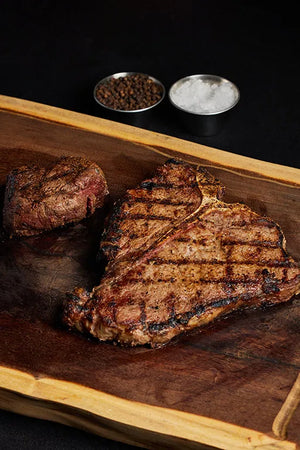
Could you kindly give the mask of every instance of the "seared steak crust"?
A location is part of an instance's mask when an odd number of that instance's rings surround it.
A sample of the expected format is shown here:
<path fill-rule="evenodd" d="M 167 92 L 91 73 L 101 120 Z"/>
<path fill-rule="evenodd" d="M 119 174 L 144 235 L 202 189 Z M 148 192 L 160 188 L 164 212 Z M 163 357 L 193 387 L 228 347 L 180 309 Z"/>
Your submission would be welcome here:
<path fill-rule="evenodd" d="M 64 321 L 68 326 L 91 334 L 101 340 L 114 340 L 128 345 L 148 344 L 155 346 L 164 344 L 178 334 L 210 322 L 219 316 L 240 308 L 259 306 L 287 301 L 300 290 L 300 270 L 294 260 L 286 254 L 284 236 L 279 226 L 273 220 L 258 215 L 245 205 L 224 203 L 221 199 L 224 189 L 217 180 L 203 168 L 196 168 L 181 162 L 172 160 L 160 167 L 153 178 L 142 183 L 138 188 L 128 191 L 122 203 L 118 205 L 104 234 L 101 246 L 108 259 L 107 270 L 100 284 L 90 292 L 78 287 L 70 296 L 64 314 Z"/>
<path fill-rule="evenodd" d="M 128 190 L 124 198 L 117 202 L 109 223 L 102 237 L 101 248 L 109 260 L 118 258 L 128 253 L 133 253 L 140 248 L 144 251 L 147 245 L 168 230 L 173 229 L 177 222 L 185 219 L 201 205 L 202 199 L 202 194 L 219 198 L 223 196 L 224 188 L 213 176 L 203 169 L 198 170 L 196 179 L 193 166 L 185 165 L 176 160 L 175 160 L 158 168 L 154 177 L 143 181 L 138 188 Z M 202 192 L 198 187 L 199 182 L 202 187 Z"/>
<path fill-rule="evenodd" d="M 3 215 L 3 226 L 10 236 L 28 236 L 38 234 L 44 231 L 79 221 L 95 212 L 96 208 L 103 206 L 104 200 L 108 192 L 106 180 L 100 167 L 95 163 L 80 157 L 63 157 L 48 167 L 33 166 L 23 166 L 13 170 L 7 177 Z"/>

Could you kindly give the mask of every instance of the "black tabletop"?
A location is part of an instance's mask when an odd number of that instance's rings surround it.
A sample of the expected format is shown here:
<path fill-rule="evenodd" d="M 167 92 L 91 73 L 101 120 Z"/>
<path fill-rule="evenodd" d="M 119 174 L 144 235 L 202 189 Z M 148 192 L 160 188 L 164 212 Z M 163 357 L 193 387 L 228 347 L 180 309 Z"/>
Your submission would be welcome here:
<path fill-rule="evenodd" d="M 292 3 L 251 1 L 247 2 L 194 0 L 104 1 L 65 2 L 41 0 L 0 2 L 0 94 L 26 99 L 91 115 L 102 115 L 93 99 L 93 89 L 98 80 L 112 73 L 127 71 L 137 71 L 147 73 L 161 80 L 167 90 L 178 79 L 187 75 L 203 73 L 219 75 L 234 82 L 240 90 L 240 100 L 225 128 L 213 137 L 199 137 L 187 132 L 178 121 L 167 97 L 157 112 L 143 127 L 155 131 L 235 153 L 279 164 L 299 167 L 299 107 L 300 103 L 299 74 L 299 19 Z M 111 441 L 57 424 L 21 416 L 12 413 L 0 412 L 0 448 L 5 449 L 119 449 L 125 450 L 133 447 Z"/>

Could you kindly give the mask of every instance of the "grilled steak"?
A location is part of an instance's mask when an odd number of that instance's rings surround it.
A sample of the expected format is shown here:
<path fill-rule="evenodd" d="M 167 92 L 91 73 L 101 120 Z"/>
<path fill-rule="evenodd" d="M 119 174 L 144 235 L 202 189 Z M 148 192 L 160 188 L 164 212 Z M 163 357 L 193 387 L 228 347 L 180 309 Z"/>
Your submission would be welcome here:
<path fill-rule="evenodd" d="M 137 189 L 129 190 L 121 204 L 117 205 L 105 232 L 101 246 L 108 259 L 106 271 L 99 286 L 88 292 L 83 288 L 76 288 L 69 297 L 64 313 L 64 320 L 67 325 L 82 332 L 88 332 L 100 340 L 113 340 L 129 345 L 149 344 L 154 347 L 164 344 L 176 335 L 211 322 L 217 317 L 237 309 L 285 302 L 300 290 L 300 270 L 296 263 L 285 251 L 285 241 L 280 227 L 270 219 L 260 216 L 243 204 L 227 204 L 221 200 L 224 190 L 218 181 L 203 168 L 195 168 L 179 161 L 171 160 L 159 168 L 152 179 L 144 181 Z"/>
<path fill-rule="evenodd" d="M 38 234 L 45 231 L 71 223 L 75 223 L 92 214 L 96 208 L 103 206 L 104 200 L 108 193 L 107 184 L 103 172 L 97 164 L 80 157 L 63 157 L 48 167 L 30 166 L 23 166 L 13 170 L 7 177 L 3 215 L 3 226 L 10 236 L 28 236 Z"/>

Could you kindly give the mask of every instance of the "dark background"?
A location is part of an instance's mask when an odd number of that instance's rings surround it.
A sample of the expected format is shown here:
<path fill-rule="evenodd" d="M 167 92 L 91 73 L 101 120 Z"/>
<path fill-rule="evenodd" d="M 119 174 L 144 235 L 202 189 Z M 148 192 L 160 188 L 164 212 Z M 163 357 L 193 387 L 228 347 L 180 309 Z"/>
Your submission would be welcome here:
<path fill-rule="evenodd" d="M 152 119 L 142 126 L 148 129 L 235 153 L 280 164 L 299 167 L 299 107 L 300 103 L 299 74 L 299 26 L 298 11 L 289 2 L 233 1 L 174 0 L 134 1 L 62 2 L 64 1 L 2 1 L 0 8 L 0 94 L 26 99 L 91 115 L 102 115 L 93 99 L 93 89 L 98 80 L 112 73 L 127 71 L 141 71 L 160 79 L 167 89 L 178 79 L 190 74 L 203 73 L 220 75 L 232 81 L 239 87 L 241 99 L 225 128 L 217 135 L 209 137 L 197 137 L 186 132 L 177 120 L 167 98 Z M 132 447 L 110 441 L 61 425 L 0 411 L 0 449 L 119 449 L 126 450 Z"/>

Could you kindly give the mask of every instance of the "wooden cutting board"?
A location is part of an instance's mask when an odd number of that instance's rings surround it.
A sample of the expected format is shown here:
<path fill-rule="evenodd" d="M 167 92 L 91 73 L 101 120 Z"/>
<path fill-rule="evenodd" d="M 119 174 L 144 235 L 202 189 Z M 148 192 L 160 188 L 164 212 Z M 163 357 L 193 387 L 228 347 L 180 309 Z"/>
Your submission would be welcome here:
<path fill-rule="evenodd" d="M 299 334 L 300 298 L 293 298 L 286 304 L 262 310 L 239 312 L 200 331 L 180 338 L 161 349 L 137 348 L 123 348 L 107 343 L 99 343 L 92 339 L 65 330 L 58 319 L 61 305 L 67 291 L 79 285 L 89 288 L 98 283 L 103 269 L 96 257 L 104 219 L 115 199 L 153 173 L 154 169 L 171 155 L 205 166 L 227 187 L 226 201 L 242 201 L 259 213 L 271 217 L 280 224 L 287 239 L 287 249 L 296 260 L 300 260 L 300 170 L 260 161 L 106 120 L 10 97 L 0 96 L 0 157 L 1 211 L 6 175 L 11 169 L 25 163 L 51 160 L 62 155 L 82 155 L 100 164 L 107 178 L 111 198 L 108 206 L 80 224 L 34 237 L 8 241 L 2 232 L 0 246 L 0 327 L 1 331 L 0 364 L 0 406 L 4 409 L 36 417 L 57 421 L 113 439 L 151 449 L 204 449 L 213 448 L 238 449 L 242 448 L 295 449 L 300 442 L 300 410 L 296 408 L 299 397 L 297 378 L 300 366 Z"/>

